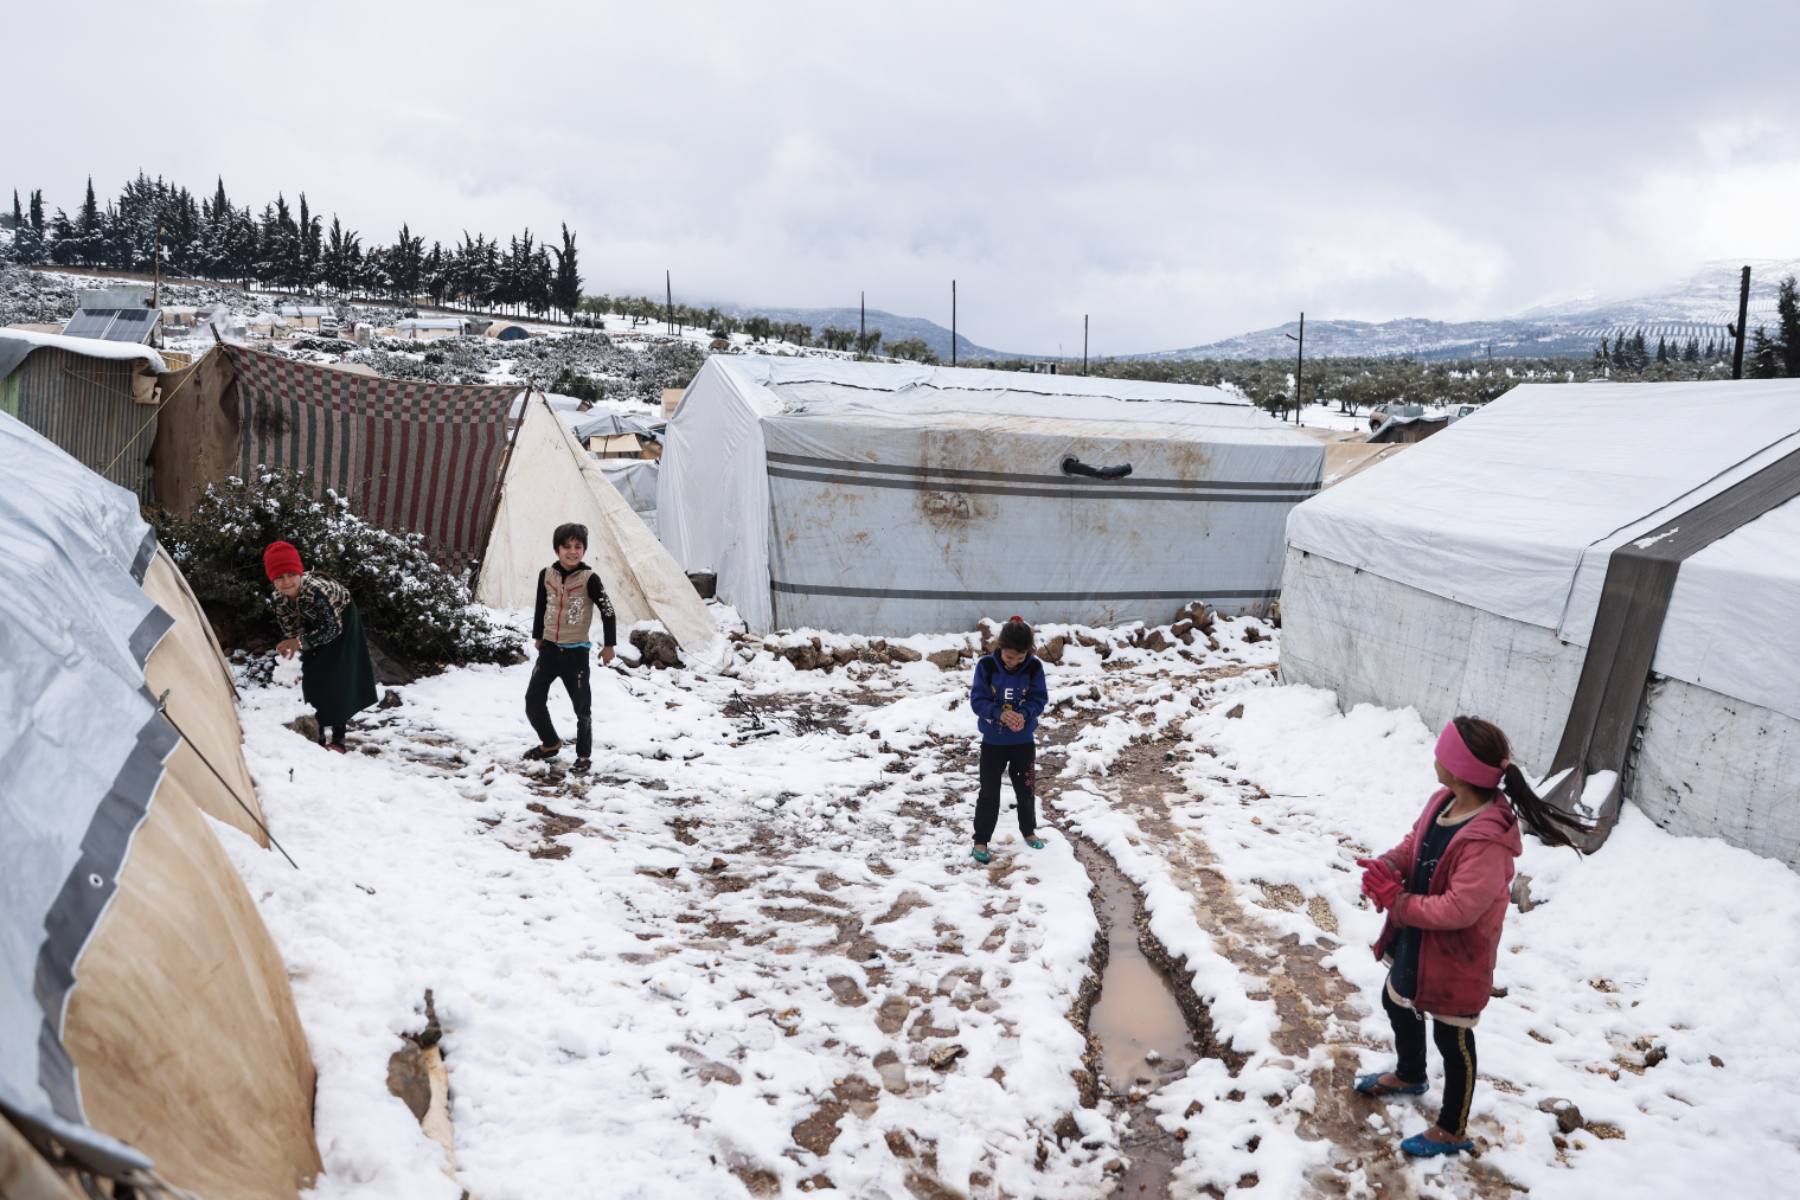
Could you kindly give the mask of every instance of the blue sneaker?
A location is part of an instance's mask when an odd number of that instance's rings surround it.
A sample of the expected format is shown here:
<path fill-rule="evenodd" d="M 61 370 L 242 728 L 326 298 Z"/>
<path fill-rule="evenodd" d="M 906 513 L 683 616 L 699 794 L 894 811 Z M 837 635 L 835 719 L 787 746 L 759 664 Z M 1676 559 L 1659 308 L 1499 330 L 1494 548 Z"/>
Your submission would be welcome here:
<path fill-rule="evenodd" d="M 1423 1158 L 1454 1154 L 1474 1150 L 1474 1142 L 1467 1140 L 1444 1142 L 1431 1139 L 1423 1132 L 1404 1139 L 1400 1144 L 1401 1151 L 1410 1157 Z"/>
<path fill-rule="evenodd" d="M 1361 1076 L 1354 1086 L 1354 1091 L 1360 1094 L 1372 1096 L 1398 1095 L 1411 1096 L 1424 1094 L 1428 1089 L 1428 1085 L 1425 1081 L 1417 1084 L 1392 1087 L 1381 1083 L 1382 1071 Z"/>
<path fill-rule="evenodd" d="M 989 864 L 992 860 L 992 855 L 990 851 L 977 847 L 972 849 L 971 856 L 980 864 Z"/>

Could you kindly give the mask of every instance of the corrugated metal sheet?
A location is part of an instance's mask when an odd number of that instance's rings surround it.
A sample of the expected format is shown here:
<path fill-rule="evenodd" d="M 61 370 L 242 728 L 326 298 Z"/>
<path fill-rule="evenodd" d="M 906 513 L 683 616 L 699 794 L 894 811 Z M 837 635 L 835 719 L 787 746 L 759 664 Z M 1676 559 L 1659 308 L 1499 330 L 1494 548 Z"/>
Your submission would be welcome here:
<path fill-rule="evenodd" d="M 136 362 L 92 358 L 57 349 L 41 348 L 32 353 L 7 379 L 8 402 L 16 401 L 18 418 L 95 472 L 135 493 L 144 504 L 153 500 L 152 476 L 148 461 L 156 432 L 153 407 L 132 402 L 132 383 Z M 131 449 L 120 455 L 129 442 Z"/>

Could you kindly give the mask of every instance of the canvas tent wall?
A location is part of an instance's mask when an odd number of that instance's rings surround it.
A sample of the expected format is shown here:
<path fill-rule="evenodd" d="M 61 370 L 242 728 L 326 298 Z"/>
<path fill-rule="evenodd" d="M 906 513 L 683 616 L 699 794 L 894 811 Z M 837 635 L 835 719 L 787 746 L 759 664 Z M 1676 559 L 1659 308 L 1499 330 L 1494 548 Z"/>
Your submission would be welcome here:
<path fill-rule="evenodd" d="M 154 501 L 160 508 L 184 517 L 192 514 L 208 486 L 238 473 L 241 463 L 241 416 L 236 373 L 230 354 L 213 347 L 189 366 L 170 371 L 162 380 L 163 400 L 158 410 L 150 456 Z"/>
<path fill-rule="evenodd" d="M 0 800 L 0 1067 L 0 1113 L 36 1141 L 51 1136 L 90 1171 L 119 1178 L 152 1168 L 173 1184 L 210 1196 L 293 1197 L 320 1169 L 311 1126 L 313 1071 L 279 954 L 203 813 L 244 825 L 256 803 L 240 750 L 228 677 L 179 573 L 159 550 L 130 493 L 102 481 L 21 422 L 0 415 L 0 761 L 6 765 Z"/>
<path fill-rule="evenodd" d="M 248 479 L 259 465 L 306 471 L 316 486 L 346 495 L 367 521 L 395 532 L 421 534 L 436 556 L 458 568 L 476 559 L 487 539 L 508 432 L 507 413 L 521 393 L 515 388 L 439 384 L 365 377 L 234 346 L 228 349 L 239 381 L 239 471 Z"/>
<path fill-rule="evenodd" d="M 1283 679 L 1334 689 L 1345 706 L 1361 702 L 1414 707 L 1432 724 L 1467 711 L 1490 717 L 1508 731 L 1520 762 L 1545 774 L 1567 727 L 1614 553 L 1800 450 L 1800 379 L 1725 383 L 1536 385 L 1521 387 L 1443 432 L 1295 509 L 1289 521 L 1283 598 Z M 1789 500 L 1682 561 L 1654 651 L 1651 682 L 1634 724 L 1635 748 L 1625 760 L 1624 790 L 1652 819 L 1678 833 L 1717 836 L 1800 867 L 1800 641 L 1791 632 L 1800 603 L 1800 502 Z"/>
<path fill-rule="evenodd" d="M 149 460 L 155 429 L 158 378 L 166 365 L 156 350 L 134 344 L 6 330 L 0 333 L 0 411 L 16 417 L 73 455 L 78 461 L 147 502 L 154 498 Z"/>
<path fill-rule="evenodd" d="M 1260 610 L 1276 596 L 1285 512 L 1318 488 L 1323 448 L 1219 389 L 1076 377 L 819 360 L 714 356 L 703 366 L 666 430 L 657 509 L 662 537 L 684 569 L 717 571 L 719 591 L 755 630 L 804 626 L 887 635 L 970 627 L 982 617 L 1019 613 L 1034 621 L 1110 622 L 1167 619 L 1181 603 L 1204 598 L 1228 612 Z M 1068 459 L 1093 468 L 1132 467 L 1124 479 L 1069 474 Z"/>
<path fill-rule="evenodd" d="M 571 429 L 542 396 L 534 394 L 527 401 L 508 462 L 493 530 L 483 555 L 476 590 L 477 600 L 495 607 L 529 610 L 535 603 L 537 574 L 555 557 L 550 537 L 557 526 L 566 522 L 584 523 L 590 531 L 586 560 L 602 578 L 623 627 L 649 620 L 659 621 L 690 656 L 709 661 L 720 649 L 717 627 L 688 578 L 609 481 L 600 464 L 582 449 Z"/>

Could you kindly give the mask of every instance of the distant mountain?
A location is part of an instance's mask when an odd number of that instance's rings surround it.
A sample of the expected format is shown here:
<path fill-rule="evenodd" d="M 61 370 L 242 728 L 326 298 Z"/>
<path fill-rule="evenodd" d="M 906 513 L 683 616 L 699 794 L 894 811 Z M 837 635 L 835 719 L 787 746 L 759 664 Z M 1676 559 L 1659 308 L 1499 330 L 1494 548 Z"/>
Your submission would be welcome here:
<path fill-rule="evenodd" d="M 884 348 L 896 342 L 914 338 L 922 339 L 945 364 L 951 361 L 951 331 L 927 319 L 902 316 L 875 309 L 866 311 L 866 328 L 882 332 Z M 816 337 L 819 330 L 828 326 L 856 331 L 859 327 L 859 310 L 851 308 L 783 308 L 763 306 L 719 305 L 720 311 L 735 317 L 761 316 L 780 323 L 802 323 L 811 327 Z M 1013 357 L 977 345 L 959 333 L 956 338 L 958 362 Z"/>
<path fill-rule="evenodd" d="M 1376 323 L 1345 320 L 1308 321 L 1306 331 L 1306 353 L 1320 357 L 1407 356 L 1418 358 L 1529 357 L 1591 354 L 1601 338 L 1642 332 L 1652 345 L 1659 339 L 1721 341 L 1728 337 L 1727 322 L 1735 322 L 1742 260 L 1710 262 L 1689 276 L 1646 295 L 1608 299 L 1589 296 L 1534 307 L 1509 317 L 1492 320 L 1450 323 L 1420 318 L 1406 318 Z M 1135 359 L 1160 360 L 1287 357 L 1295 352 L 1287 335 L 1299 333 L 1297 321 L 1208 344 L 1129 356 Z M 1748 326 L 1773 326 L 1778 283 L 1789 275 L 1800 276 L 1800 259 L 1750 260 L 1752 282 Z"/>

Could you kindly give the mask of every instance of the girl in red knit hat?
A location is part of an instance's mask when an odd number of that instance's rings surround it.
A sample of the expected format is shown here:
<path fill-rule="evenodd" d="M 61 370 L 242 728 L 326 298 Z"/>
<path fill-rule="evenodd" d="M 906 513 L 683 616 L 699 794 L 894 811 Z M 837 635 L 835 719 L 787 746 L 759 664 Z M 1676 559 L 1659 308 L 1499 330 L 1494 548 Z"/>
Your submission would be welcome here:
<path fill-rule="evenodd" d="M 265 572 L 276 590 L 271 602 L 284 637 L 276 649 L 284 659 L 300 654 L 303 696 L 316 712 L 322 746 L 341 754 L 346 752 L 345 733 L 351 716 L 377 703 L 374 670 L 360 616 L 348 591 L 339 583 L 305 569 L 298 550 L 285 540 L 269 544 L 264 553 Z"/>
<path fill-rule="evenodd" d="M 1425 1029 L 1430 1017 L 1434 1042 L 1444 1060 L 1444 1099 L 1435 1126 L 1401 1141 L 1402 1152 L 1422 1158 L 1474 1149 L 1466 1132 L 1477 1069 L 1473 1029 L 1490 996 L 1501 931 L 1509 902 L 1514 859 L 1522 852 L 1521 820 L 1549 845 L 1570 846 L 1568 831 L 1582 826 L 1541 801 L 1514 763 L 1505 734 L 1490 722 L 1459 716 L 1445 726 L 1436 746 L 1436 774 L 1440 785 L 1403 841 L 1378 858 L 1357 860 L 1364 868 L 1363 893 L 1388 917 L 1374 953 L 1391 968 L 1383 989 L 1383 1005 L 1394 1031 L 1398 1062 L 1394 1070 L 1362 1076 L 1354 1090 L 1367 1096 L 1420 1095 L 1427 1091 Z"/>

